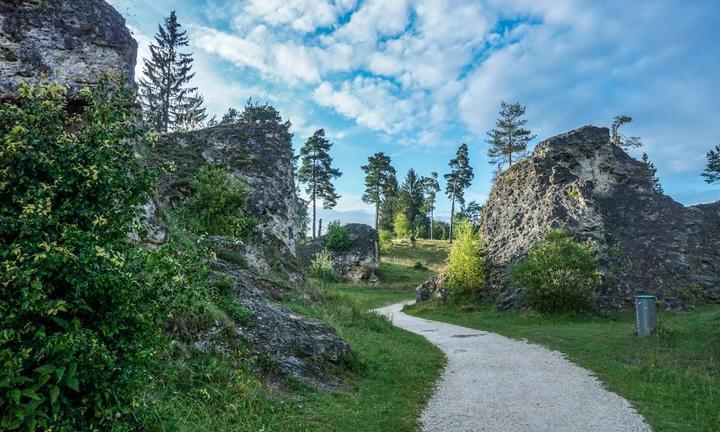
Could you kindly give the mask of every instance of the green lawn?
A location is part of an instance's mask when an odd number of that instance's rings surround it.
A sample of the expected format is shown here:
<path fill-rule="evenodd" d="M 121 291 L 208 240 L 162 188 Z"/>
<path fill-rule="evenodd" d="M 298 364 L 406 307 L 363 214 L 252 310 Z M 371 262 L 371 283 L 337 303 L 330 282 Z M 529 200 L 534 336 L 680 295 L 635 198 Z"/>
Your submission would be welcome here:
<path fill-rule="evenodd" d="M 657 431 L 720 432 L 720 307 L 707 307 L 684 313 L 659 313 L 661 327 L 658 335 L 640 339 L 634 335 L 634 315 L 630 313 L 582 318 L 562 316 L 545 316 L 526 311 L 499 312 L 494 307 L 424 306 L 407 307 L 406 311 L 416 316 L 499 333 L 510 337 L 529 340 L 562 352 L 572 361 L 590 370 L 612 391 L 628 399 Z"/>

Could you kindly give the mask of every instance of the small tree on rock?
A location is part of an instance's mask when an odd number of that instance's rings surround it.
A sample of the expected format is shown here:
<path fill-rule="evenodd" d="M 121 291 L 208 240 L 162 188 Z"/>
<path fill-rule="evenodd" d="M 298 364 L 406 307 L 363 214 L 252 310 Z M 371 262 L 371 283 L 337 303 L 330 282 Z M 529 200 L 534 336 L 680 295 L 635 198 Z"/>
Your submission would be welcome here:
<path fill-rule="evenodd" d="M 332 168 L 332 158 L 329 153 L 332 143 L 326 138 L 324 129 L 319 129 L 310 137 L 300 151 L 301 165 L 298 174 L 298 178 L 301 182 L 306 184 L 306 190 L 312 203 L 312 230 L 313 238 L 316 238 L 316 203 L 317 199 L 322 199 L 324 209 L 330 209 L 335 206 L 340 196 L 336 192 L 332 180 L 342 175 L 338 169 Z"/>
<path fill-rule="evenodd" d="M 444 175 L 446 182 L 446 186 L 445 190 L 446 194 L 451 200 L 451 214 L 449 232 L 449 242 L 452 243 L 453 235 L 453 225 L 455 213 L 455 205 L 457 201 L 460 205 L 464 204 L 464 192 L 470 185 L 474 177 L 473 170 L 469 163 L 468 148 L 466 143 L 460 145 L 455 158 L 450 161 L 449 165 L 451 169 L 450 173 Z"/>
<path fill-rule="evenodd" d="M 707 155 L 707 165 L 704 171 L 703 170 L 702 176 L 705 177 L 705 181 L 709 184 L 720 181 L 720 144 L 717 144 L 713 150 L 708 151 Z"/>
<path fill-rule="evenodd" d="M 512 166 L 514 160 L 516 160 L 525 153 L 528 143 L 536 136 L 523 127 L 528 122 L 524 117 L 526 108 L 518 103 L 510 104 L 501 101 L 501 109 L 499 113 L 500 117 L 496 121 L 496 128 L 487 133 L 489 137 L 488 142 L 491 146 L 488 152 L 488 155 L 493 164 L 499 165 L 507 163 L 509 167 Z"/>
<path fill-rule="evenodd" d="M 648 155 L 644 152 L 642 156 L 641 161 L 647 166 L 653 185 L 654 189 L 659 193 L 664 193 L 663 189 L 658 176 L 657 175 L 657 170 L 653 163 L 649 159 Z"/>
<path fill-rule="evenodd" d="M 624 148 L 639 147 L 643 146 L 640 137 L 634 136 L 629 137 L 624 135 L 619 132 L 620 127 L 633 121 L 632 117 L 625 115 L 619 115 L 614 118 L 611 127 L 611 135 L 610 139 L 612 144 Z"/>

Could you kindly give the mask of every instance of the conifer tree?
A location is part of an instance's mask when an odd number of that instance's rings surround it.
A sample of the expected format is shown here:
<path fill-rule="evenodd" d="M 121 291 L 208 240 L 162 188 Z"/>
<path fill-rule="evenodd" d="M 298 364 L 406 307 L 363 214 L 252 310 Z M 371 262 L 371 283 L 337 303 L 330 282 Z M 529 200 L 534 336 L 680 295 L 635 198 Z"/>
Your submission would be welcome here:
<path fill-rule="evenodd" d="M 523 127 L 527 122 L 525 117 L 526 108 L 518 103 L 510 104 L 501 101 L 501 109 L 499 112 L 499 117 L 496 121 L 496 128 L 488 132 L 489 139 L 487 141 L 491 146 L 488 152 L 488 156 L 494 164 L 503 164 L 506 162 L 510 168 L 514 160 L 516 160 L 524 154 L 527 148 L 528 143 L 536 136 Z"/>
<path fill-rule="evenodd" d="M 644 152 L 642 156 L 641 160 L 647 167 L 649 171 L 650 176 L 652 180 L 654 189 L 659 193 L 664 193 L 662 186 L 659 179 L 657 175 L 657 170 L 653 163 L 649 159 L 648 155 Z"/>
<path fill-rule="evenodd" d="M 709 184 L 720 181 L 720 144 L 717 144 L 713 150 L 708 151 L 707 156 L 707 165 L 705 169 L 702 174 L 703 177 L 705 177 L 705 182 Z"/>
<path fill-rule="evenodd" d="M 611 135 L 610 140 L 613 145 L 626 148 L 635 147 L 642 147 L 642 142 L 640 137 L 634 136 L 629 137 L 624 135 L 619 132 L 620 127 L 625 124 L 631 123 L 633 120 L 631 116 L 625 115 L 619 115 L 614 118 L 611 127 Z"/>
<path fill-rule="evenodd" d="M 423 186 L 424 194 L 423 210 L 425 214 L 429 214 L 429 237 L 432 241 L 434 233 L 434 212 L 437 193 L 440 191 L 440 186 L 438 180 L 438 176 L 437 172 L 431 172 L 430 177 L 421 177 L 421 182 Z"/>
<path fill-rule="evenodd" d="M 382 152 L 378 152 L 368 158 L 368 164 L 361 167 L 365 175 L 365 191 L 362 198 L 363 202 L 375 205 L 375 228 L 377 231 L 379 223 L 380 207 L 383 204 L 389 190 L 393 185 L 398 186 L 395 177 L 396 170 L 391 166 L 391 158 Z"/>
<path fill-rule="evenodd" d="M 416 230 L 418 226 L 422 221 L 423 216 L 422 211 L 424 196 L 423 184 L 421 182 L 414 169 L 411 168 L 407 173 L 400 190 L 400 206 L 403 212 L 406 216 L 413 229 Z"/>
<path fill-rule="evenodd" d="M 164 24 L 158 26 L 158 32 L 155 36 L 155 43 L 150 45 L 150 59 L 144 59 L 144 77 L 139 83 L 141 100 L 147 120 L 153 129 L 160 132 L 164 132 L 181 128 L 189 122 L 193 124 L 198 123 L 198 119 L 205 120 L 204 100 L 197 95 L 197 88 L 187 86 L 195 74 L 191 72 L 193 59 L 191 53 L 180 52 L 182 48 L 189 45 L 187 34 L 177 20 L 176 14 L 173 10 L 169 17 L 165 17 Z"/>
<path fill-rule="evenodd" d="M 181 109 L 182 115 L 179 119 L 176 129 L 181 130 L 192 130 L 200 128 L 204 126 L 207 115 L 203 97 L 196 89 L 189 93 L 184 104 Z"/>
<path fill-rule="evenodd" d="M 468 148 L 466 143 L 460 145 L 455 158 L 450 161 L 449 165 L 451 169 L 450 173 L 443 175 L 447 183 L 445 190 L 446 194 L 451 200 L 451 213 L 449 233 L 449 242 L 452 243 L 455 206 L 457 201 L 460 205 L 464 204 L 464 192 L 470 185 L 474 177 L 473 170 L 469 163 Z"/>
<path fill-rule="evenodd" d="M 301 164 L 298 174 L 299 181 L 306 184 L 306 191 L 312 204 L 312 234 L 314 239 L 316 236 L 316 200 L 320 198 L 323 202 L 323 208 L 327 209 L 331 209 L 335 206 L 340 195 L 336 193 L 332 180 L 342 175 L 340 171 L 332 167 L 332 158 L 329 153 L 332 143 L 326 138 L 324 129 L 318 129 L 307 141 L 300 151 Z"/>
<path fill-rule="evenodd" d="M 379 229 L 386 230 L 392 232 L 394 231 L 394 222 L 400 209 L 399 194 L 400 196 L 400 190 L 395 173 L 390 173 L 382 190 L 382 199 L 379 218 Z"/>

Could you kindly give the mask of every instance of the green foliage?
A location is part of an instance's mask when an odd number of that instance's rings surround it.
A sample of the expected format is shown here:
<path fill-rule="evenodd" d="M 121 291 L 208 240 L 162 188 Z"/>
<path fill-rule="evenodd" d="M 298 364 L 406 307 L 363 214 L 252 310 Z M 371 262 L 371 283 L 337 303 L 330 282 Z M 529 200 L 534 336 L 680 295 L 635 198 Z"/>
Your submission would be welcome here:
<path fill-rule="evenodd" d="M 204 233 L 212 235 L 224 235 L 239 238 L 247 237 L 253 230 L 256 222 L 253 218 L 244 214 L 243 210 L 247 203 L 248 194 L 244 183 L 237 179 L 233 179 L 223 168 L 214 166 L 205 166 L 200 168 L 190 182 L 193 193 L 181 203 L 179 214 L 182 220 L 190 230 L 196 233 Z"/>
<path fill-rule="evenodd" d="M 85 105 L 80 114 L 68 114 L 66 88 L 59 86 L 21 87 L 16 104 L 4 103 L 0 108 L 0 236 L 3 242 L 0 258 L 0 430 L 84 430 L 117 429 L 128 414 L 154 354 L 154 348 L 164 314 L 161 294 L 154 286 L 138 282 L 131 270 L 134 262 L 141 256 L 127 239 L 140 208 L 149 198 L 153 177 L 138 166 L 132 143 L 141 139 L 137 115 L 127 109 L 135 103 L 133 94 L 123 88 L 113 88 L 105 81 L 92 90 L 84 89 L 80 93 Z"/>
<path fill-rule="evenodd" d="M 516 160 L 526 151 L 528 143 L 536 137 L 530 130 L 523 128 L 527 123 L 525 116 L 526 108 L 518 103 L 508 104 L 501 101 L 501 109 L 499 113 L 499 117 L 496 121 L 496 128 L 488 132 L 489 139 L 487 140 L 491 147 L 488 151 L 488 156 L 491 162 L 500 166 L 505 163 L 512 167 L 513 159 L 513 155 L 516 155 Z"/>
<path fill-rule="evenodd" d="M 710 184 L 716 182 L 720 181 L 720 143 L 715 148 L 711 150 L 706 154 L 707 160 L 707 165 L 705 169 L 702 174 L 705 179 L 706 183 Z"/>
<path fill-rule="evenodd" d="M 337 276 L 332 265 L 332 256 L 328 250 L 322 250 L 316 254 L 308 271 L 308 275 L 325 282 L 333 282 L 337 280 Z"/>
<path fill-rule="evenodd" d="M 577 312 L 588 310 L 591 306 L 592 289 L 599 283 L 600 275 L 595 256 L 595 249 L 591 243 L 576 241 L 561 229 L 549 229 L 542 240 L 531 247 L 526 257 L 511 267 L 509 275 L 513 284 L 526 290 L 526 303 L 541 312 Z"/>
<path fill-rule="evenodd" d="M 610 138 L 611 144 L 626 148 L 637 147 L 642 147 L 642 142 L 639 136 L 626 136 L 620 133 L 619 130 L 622 125 L 631 123 L 634 119 L 630 116 L 626 115 L 619 115 L 614 118 L 611 127 L 611 136 Z"/>
<path fill-rule="evenodd" d="M 484 255 L 484 242 L 480 236 L 469 221 L 465 220 L 458 225 L 456 232 L 456 241 L 454 242 L 450 251 L 448 262 L 449 287 L 455 294 L 464 295 L 475 293 L 482 289 L 485 283 L 485 273 L 486 265 Z"/>
<path fill-rule="evenodd" d="M 352 241 L 350 238 L 347 228 L 341 225 L 339 221 L 334 221 L 329 224 L 327 230 L 324 241 L 325 248 L 335 252 L 342 252 L 348 250 L 352 245 Z"/>
<path fill-rule="evenodd" d="M 423 212 L 423 204 L 425 200 L 423 184 L 414 169 L 410 169 L 407 173 L 399 192 L 398 203 L 401 210 L 413 226 L 413 231 L 417 231 L 417 227 L 424 223 L 425 216 Z"/>
<path fill-rule="evenodd" d="M 643 152 L 641 159 L 642 162 L 647 166 L 649 173 L 650 178 L 653 184 L 655 191 L 661 194 L 664 193 L 663 189 L 658 176 L 657 175 L 657 170 L 653 163 L 649 159 L 648 153 Z"/>
<path fill-rule="evenodd" d="M 412 225 L 405 213 L 400 212 L 396 214 L 394 222 L 394 231 L 398 239 L 411 239 L 414 233 Z"/>
<path fill-rule="evenodd" d="M 317 230 L 315 229 L 316 203 L 318 199 L 322 200 L 324 209 L 332 209 L 335 205 L 340 196 L 336 192 L 332 180 L 342 175 L 338 169 L 332 168 L 332 158 L 329 153 L 333 144 L 326 138 L 324 129 L 319 129 L 311 136 L 300 150 L 300 156 L 301 165 L 298 171 L 298 178 L 299 182 L 306 184 L 306 190 L 313 207 L 313 239 Z"/>
<path fill-rule="evenodd" d="M 392 242 L 393 236 L 392 232 L 387 230 L 381 229 L 378 232 L 379 246 L 381 253 L 387 253 L 391 252 L 393 248 L 393 244 Z"/>
<path fill-rule="evenodd" d="M 367 165 L 362 166 L 361 168 L 365 174 L 365 191 L 362 198 L 363 202 L 370 204 L 374 204 L 376 209 L 375 216 L 375 228 L 378 229 L 379 212 L 380 208 L 388 194 L 389 189 L 392 187 L 397 188 L 397 181 L 395 177 L 396 170 L 392 167 L 390 157 L 381 152 L 378 152 L 369 157 Z"/>

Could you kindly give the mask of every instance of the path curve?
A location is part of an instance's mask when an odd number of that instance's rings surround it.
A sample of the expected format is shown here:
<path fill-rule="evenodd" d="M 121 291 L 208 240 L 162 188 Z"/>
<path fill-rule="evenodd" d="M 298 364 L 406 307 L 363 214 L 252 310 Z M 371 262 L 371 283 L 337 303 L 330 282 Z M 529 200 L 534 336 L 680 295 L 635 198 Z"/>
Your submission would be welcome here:
<path fill-rule="evenodd" d="M 625 399 L 604 389 L 599 381 L 586 370 L 571 363 L 561 354 L 534 344 L 512 339 L 496 334 L 410 316 L 402 312 L 402 307 L 412 301 L 376 309 L 378 313 L 389 317 L 396 326 L 425 337 L 445 353 L 448 362 L 437 388 L 421 416 L 424 432 L 470 432 L 487 431 L 498 432 L 551 431 L 646 432 L 651 430 L 640 416 Z"/>

